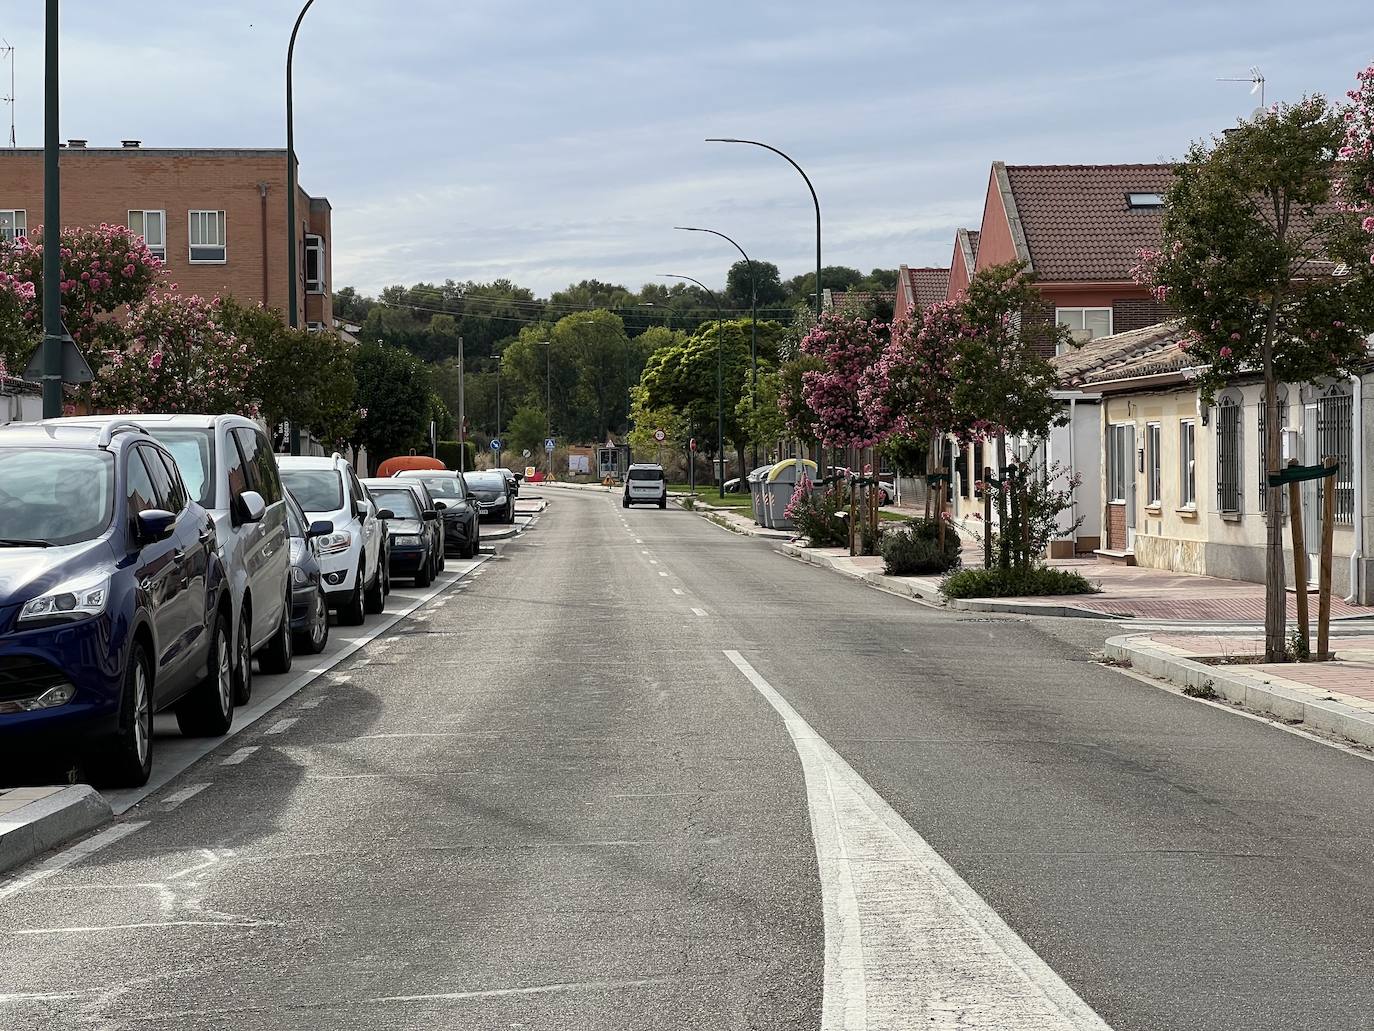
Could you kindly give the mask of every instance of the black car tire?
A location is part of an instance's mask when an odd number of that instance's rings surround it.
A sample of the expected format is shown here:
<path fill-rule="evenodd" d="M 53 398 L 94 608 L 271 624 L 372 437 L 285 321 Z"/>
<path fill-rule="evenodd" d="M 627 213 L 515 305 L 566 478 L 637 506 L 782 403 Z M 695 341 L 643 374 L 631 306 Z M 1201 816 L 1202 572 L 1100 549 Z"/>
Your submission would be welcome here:
<path fill-rule="evenodd" d="M 667 499 L 665 495 L 664 497 L 660 498 L 658 502 L 658 506 L 661 510 L 666 509 L 667 505 Z"/>
<path fill-rule="evenodd" d="M 480 549 L 480 530 L 475 529 L 473 537 L 465 546 L 464 557 L 470 559 L 477 557 Z"/>
<path fill-rule="evenodd" d="M 245 607 L 241 613 L 236 644 L 235 659 L 234 704 L 245 705 L 251 700 L 253 684 L 253 672 L 249 628 L 252 613 Z"/>
<path fill-rule="evenodd" d="M 210 737 L 224 735 L 233 723 L 233 670 L 228 638 L 230 631 L 223 614 L 217 614 L 214 621 L 205 675 L 184 699 L 177 704 L 175 711 L 178 725 L 183 735 L 190 737 Z"/>
<path fill-rule="evenodd" d="M 515 510 L 513 500 L 507 502 L 504 521 L 508 524 L 515 524 Z"/>
<path fill-rule="evenodd" d="M 363 597 L 363 590 L 364 567 L 360 564 L 355 582 L 355 587 L 344 604 L 339 611 L 340 625 L 355 626 L 361 625 L 365 622 L 366 612 Z"/>
<path fill-rule="evenodd" d="M 282 610 L 282 615 L 277 629 L 273 636 L 260 652 L 259 661 L 262 673 L 270 674 L 285 674 L 291 670 L 293 659 L 293 644 L 290 624 L 291 601 L 289 591 Z"/>
<path fill-rule="evenodd" d="M 389 554 L 385 562 L 381 567 L 381 571 L 383 588 L 383 599 L 389 596 L 392 589 L 391 585 L 390 562 Z"/>
<path fill-rule="evenodd" d="M 442 549 L 439 554 L 437 568 L 438 572 L 443 572 L 446 568 L 446 555 Z"/>
<path fill-rule="evenodd" d="M 625 496 L 622 501 L 622 508 L 628 509 L 631 505 L 629 497 Z"/>
<path fill-rule="evenodd" d="M 385 607 L 385 598 L 386 594 L 384 576 L 384 571 L 379 562 L 379 567 L 373 579 L 373 583 L 367 588 L 365 596 L 365 608 L 366 614 L 376 615 L 382 613 Z"/>
<path fill-rule="evenodd" d="M 426 561 L 418 568 L 414 580 L 415 587 L 420 588 L 426 588 L 433 582 L 432 558 L 427 557 Z"/>
<path fill-rule="evenodd" d="M 139 787 L 146 783 L 151 773 L 153 744 L 152 731 L 152 676 L 150 660 L 142 645 L 134 641 L 130 647 L 115 733 L 104 745 L 92 764 L 93 780 L 115 787 Z M 140 735 L 142 735 L 142 747 L 140 755 Z"/>
<path fill-rule="evenodd" d="M 327 644 L 329 636 L 329 612 L 327 600 L 322 589 L 316 592 L 309 623 L 305 631 L 298 635 L 298 646 L 303 653 L 317 654 L 323 651 Z"/>

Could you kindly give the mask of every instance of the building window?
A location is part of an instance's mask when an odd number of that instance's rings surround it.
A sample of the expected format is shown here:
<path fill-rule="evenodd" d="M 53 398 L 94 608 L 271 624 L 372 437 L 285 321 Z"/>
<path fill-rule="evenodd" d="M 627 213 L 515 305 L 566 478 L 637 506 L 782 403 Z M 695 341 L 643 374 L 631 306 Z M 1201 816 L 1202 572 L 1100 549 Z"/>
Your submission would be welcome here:
<path fill-rule="evenodd" d="M 323 332 L 325 329 L 325 323 L 318 321 L 308 321 L 306 324 L 306 328 L 308 332 Z"/>
<path fill-rule="evenodd" d="M 1242 407 L 1237 397 L 1232 394 L 1225 394 L 1219 399 L 1217 405 L 1217 490 L 1219 512 L 1226 514 L 1238 514 L 1242 511 L 1243 491 L 1240 471 L 1243 444 Z"/>
<path fill-rule="evenodd" d="M 1113 424 L 1108 427 L 1108 467 L 1107 472 L 1109 503 L 1125 503 L 1131 485 L 1134 460 L 1134 424 Z"/>
<path fill-rule="evenodd" d="M 1080 344 L 1096 338 L 1112 335 L 1112 308 L 1056 308 L 1056 322 L 1069 330 L 1074 341 Z M 1060 343 L 1058 353 L 1063 353 L 1067 345 Z"/>
<path fill-rule="evenodd" d="M 16 239 L 27 236 L 27 228 L 26 211 L 22 209 L 15 210 L 0 210 L 0 242 L 11 243 Z"/>
<path fill-rule="evenodd" d="M 1179 456 L 1180 478 L 1180 508 L 1196 509 L 1196 451 L 1195 422 L 1191 420 L 1182 420 L 1180 424 Z"/>
<path fill-rule="evenodd" d="M 190 259 L 191 263 L 224 263 L 227 259 L 226 220 L 224 211 L 203 211 L 193 210 L 188 213 L 189 221 Z"/>
<path fill-rule="evenodd" d="M 324 275 L 324 243 L 323 238 L 317 235 L 306 235 L 305 240 L 305 287 L 307 293 L 320 294 L 326 292 L 326 287 Z"/>
<path fill-rule="evenodd" d="M 1267 459 L 1267 412 L 1263 394 L 1261 393 L 1258 406 L 1257 437 L 1257 463 L 1259 476 L 1257 496 L 1259 509 L 1267 517 L 1268 466 Z M 1288 423 L 1288 396 L 1286 387 L 1279 384 L 1277 396 L 1278 419 L 1280 434 Z M 1286 512 L 1286 488 L 1277 488 L 1280 492 L 1280 509 Z M 1282 442 L 1282 437 L 1280 443 L 1280 464 L 1284 462 Z"/>
<path fill-rule="evenodd" d="M 166 225 L 165 212 L 160 210 L 130 210 L 128 227 L 133 234 L 142 237 L 150 252 L 161 260 L 166 261 Z"/>
<path fill-rule="evenodd" d="M 1147 423 L 1146 431 L 1147 505 L 1158 506 L 1161 501 L 1161 425 L 1157 423 Z"/>
<path fill-rule="evenodd" d="M 1334 478 L 1335 492 L 1335 524 L 1351 526 L 1354 522 L 1355 498 L 1352 461 L 1353 411 L 1352 398 L 1345 385 L 1336 384 L 1323 391 L 1317 401 L 1318 462 L 1329 456 L 1338 459 L 1338 470 Z M 1318 481 L 1318 503 L 1324 504 L 1323 492 L 1333 480 L 1324 478 Z"/>
<path fill-rule="evenodd" d="M 1127 196 L 1128 207 L 1135 209 L 1155 209 L 1162 208 L 1165 204 L 1165 199 L 1163 194 L 1156 192 L 1129 192 Z"/>

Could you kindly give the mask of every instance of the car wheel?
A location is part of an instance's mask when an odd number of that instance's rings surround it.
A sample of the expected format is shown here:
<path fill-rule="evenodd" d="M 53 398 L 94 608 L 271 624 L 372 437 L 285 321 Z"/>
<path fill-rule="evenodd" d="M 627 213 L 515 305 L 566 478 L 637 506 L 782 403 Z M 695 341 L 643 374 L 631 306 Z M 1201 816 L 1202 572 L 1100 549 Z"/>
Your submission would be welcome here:
<path fill-rule="evenodd" d="M 284 604 L 278 628 L 261 653 L 259 660 L 263 673 L 284 674 L 291 670 L 293 658 L 293 644 L 290 623 L 291 600 L 289 594 Z"/>
<path fill-rule="evenodd" d="M 382 566 L 381 569 L 383 589 L 383 598 L 388 597 L 392 589 L 391 582 L 391 575 L 389 569 L 389 556 L 387 560 Z"/>
<path fill-rule="evenodd" d="M 354 589 L 343 606 L 339 610 L 340 624 L 354 626 L 362 625 L 365 621 L 365 607 L 363 597 L 363 587 L 364 571 L 361 564 L 356 577 Z"/>
<path fill-rule="evenodd" d="M 253 675 L 249 628 L 251 613 L 246 607 L 241 614 L 235 650 L 235 664 L 234 699 L 235 705 L 245 705 L 250 701 L 252 694 L 252 683 Z"/>
<path fill-rule="evenodd" d="M 152 677 L 149 657 L 141 644 L 132 643 L 121 698 L 117 729 L 94 764 L 94 773 L 98 781 L 116 787 L 140 787 L 148 781 L 152 766 Z"/>
<path fill-rule="evenodd" d="M 366 614 L 380 614 L 385 608 L 385 586 L 383 569 L 380 565 L 374 576 L 372 584 L 367 588 L 365 598 L 365 608 Z"/>
<path fill-rule="evenodd" d="M 622 501 L 622 507 L 626 509 L 630 508 L 630 501 L 628 497 L 624 497 Z"/>
<path fill-rule="evenodd" d="M 475 531 L 473 537 L 465 547 L 464 558 L 471 559 L 477 557 L 480 547 L 480 538 L 479 533 Z"/>
<path fill-rule="evenodd" d="M 658 506 L 661 510 L 666 509 L 667 505 L 667 498 L 663 496 L 658 502 Z"/>
<path fill-rule="evenodd" d="M 414 586 L 417 588 L 424 588 L 429 586 L 433 580 L 432 559 L 428 558 L 417 570 L 414 579 Z"/>
<path fill-rule="evenodd" d="M 439 554 L 437 568 L 439 572 L 443 572 L 446 568 L 446 555 L 442 550 Z"/>
<path fill-rule="evenodd" d="M 221 615 L 216 615 L 205 676 L 177 706 L 175 711 L 179 727 L 183 735 L 190 737 L 206 737 L 222 735 L 228 731 L 233 722 L 233 695 L 234 681 L 227 620 Z"/>
<path fill-rule="evenodd" d="M 311 654 L 318 654 L 323 651 L 327 644 L 329 635 L 329 609 L 323 590 L 319 589 L 316 593 L 312 608 L 309 625 L 300 636 L 299 643 L 303 652 Z"/>

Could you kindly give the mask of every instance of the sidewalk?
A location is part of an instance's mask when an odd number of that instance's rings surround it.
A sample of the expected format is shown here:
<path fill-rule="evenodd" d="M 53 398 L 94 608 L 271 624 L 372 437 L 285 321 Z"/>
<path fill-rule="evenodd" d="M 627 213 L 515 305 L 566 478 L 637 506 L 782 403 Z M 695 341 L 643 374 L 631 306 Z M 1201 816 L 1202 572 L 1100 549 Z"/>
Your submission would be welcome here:
<path fill-rule="evenodd" d="M 1374 634 L 1333 635 L 1331 646 L 1337 660 L 1323 663 L 1265 663 L 1252 661 L 1263 654 L 1263 637 L 1254 635 L 1236 636 L 1199 633 L 1158 633 L 1120 636 L 1106 642 L 1107 657 L 1183 688 L 1210 689 L 1223 699 L 1374 747 Z"/>

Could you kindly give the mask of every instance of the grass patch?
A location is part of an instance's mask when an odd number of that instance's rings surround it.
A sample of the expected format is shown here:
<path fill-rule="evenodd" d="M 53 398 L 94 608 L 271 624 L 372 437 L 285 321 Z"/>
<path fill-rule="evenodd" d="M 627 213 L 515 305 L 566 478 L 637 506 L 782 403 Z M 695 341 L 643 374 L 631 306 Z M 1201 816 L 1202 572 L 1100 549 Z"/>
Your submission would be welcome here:
<path fill-rule="evenodd" d="M 724 498 L 719 497 L 715 484 L 698 484 L 695 493 L 695 501 L 698 506 L 707 506 L 737 510 L 752 511 L 752 500 L 749 493 L 737 494 L 726 493 Z M 669 483 L 668 488 L 669 493 L 686 494 L 690 491 L 686 483 Z"/>
<path fill-rule="evenodd" d="M 1213 687 L 1212 681 L 1206 681 L 1201 686 L 1189 685 L 1184 687 L 1182 692 L 1185 696 L 1207 700 L 1218 700 L 1220 697 Z"/>
<path fill-rule="evenodd" d="M 945 596 L 951 598 L 987 598 L 1074 595 L 1100 593 L 1100 589 L 1078 573 L 1051 567 L 1037 567 L 1028 569 L 969 569 L 952 573 L 941 582 L 940 589 Z"/>

